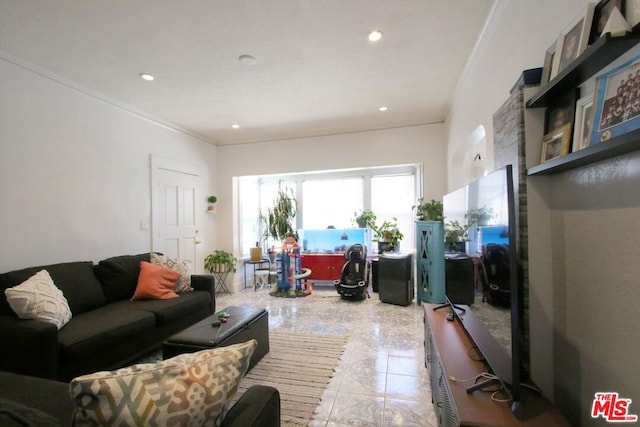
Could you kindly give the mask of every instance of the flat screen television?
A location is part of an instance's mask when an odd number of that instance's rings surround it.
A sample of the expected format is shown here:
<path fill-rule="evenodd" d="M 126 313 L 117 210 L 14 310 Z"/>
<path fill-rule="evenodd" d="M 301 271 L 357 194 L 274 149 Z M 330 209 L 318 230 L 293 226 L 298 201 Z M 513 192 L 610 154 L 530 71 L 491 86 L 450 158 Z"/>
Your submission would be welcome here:
<path fill-rule="evenodd" d="M 533 404 L 528 404 L 530 391 L 533 387 L 529 381 L 529 373 L 527 368 L 528 352 L 524 341 L 522 284 L 518 254 L 516 205 L 512 166 L 508 165 L 444 196 L 443 203 L 446 230 L 448 222 L 456 220 L 461 224 L 466 224 L 465 214 L 472 210 L 483 208 L 490 211 L 490 219 L 485 223 L 474 224 L 470 229 L 465 251 L 468 255 L 477 259 L 478 272 L 490 280 L 484 282 L 483 290 L 468 311 L 460 310 L 449 301 L 450 307 L 479 351 L 495 377 L 484 382 L 474 384 L 467 389 L 469 393 L 503 386 L 510 397 L 510 406 L 516 417 L 524 419 L 534 415 Z M 499 251 L 498 256 L 490 251 Z M 450 253 L 445 256 L 456 256 Z"/>

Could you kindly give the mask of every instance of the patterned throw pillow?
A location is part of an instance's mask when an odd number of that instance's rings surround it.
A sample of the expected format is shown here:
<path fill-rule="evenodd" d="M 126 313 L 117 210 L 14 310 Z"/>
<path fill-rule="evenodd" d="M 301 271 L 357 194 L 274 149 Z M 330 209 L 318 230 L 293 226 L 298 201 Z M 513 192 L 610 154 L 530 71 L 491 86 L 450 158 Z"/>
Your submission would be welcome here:
<path fill-rule="evenodd" d="M 37 319 L 55 324 L 59 330 L 71 320 L 72 314 L 67 301 L 60 289 L 56 287 L 49 273 L 45 270 L 41 270 L 19 285 L 5 290 L 5 294 L 8 302 L 14 312 L 22 319 Z"/>
<path fill-rule="evenodd" d="M 186 354 L 152 364 L 141 364 L 112 371 L 99 372 L 75 378 L 70 382 L 70 392 L 74 405 L 74 426 L 117 425 L 193 426 L 220 425 L 228 410 L 227 406 L 235 394 L 239 383 L 246 372 L 252 355 L 257 345 L 256 339 L 243 343 Z"/>
<path fill-rule="evenodd" d="M 161 265 L 181 273 L 181 278 L 177 281 L 175 292 L 178 293 L 186 291 L 192 291 L 191 284 L 190 261 L 177 259 L 173 259 L 169 257 L 155 253 L 151 253 L 150 257 L 150 261 L 152 264 Z"/>

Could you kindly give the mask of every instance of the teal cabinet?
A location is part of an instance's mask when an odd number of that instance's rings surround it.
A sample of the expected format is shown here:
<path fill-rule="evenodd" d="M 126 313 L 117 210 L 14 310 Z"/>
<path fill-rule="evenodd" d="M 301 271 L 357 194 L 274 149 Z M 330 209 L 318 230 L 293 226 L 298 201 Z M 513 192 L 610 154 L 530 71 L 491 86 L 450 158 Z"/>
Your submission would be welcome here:
<path fill-rule="evenodd" d="M 425 302 L 434 303 L 444 303 L 446 299 L 444 241 L 444 227 L 442 222 L 434 221 L 416 221 L 416 230 L 417 260 L 416 264 L 417 272 L 417 303 Z"/>

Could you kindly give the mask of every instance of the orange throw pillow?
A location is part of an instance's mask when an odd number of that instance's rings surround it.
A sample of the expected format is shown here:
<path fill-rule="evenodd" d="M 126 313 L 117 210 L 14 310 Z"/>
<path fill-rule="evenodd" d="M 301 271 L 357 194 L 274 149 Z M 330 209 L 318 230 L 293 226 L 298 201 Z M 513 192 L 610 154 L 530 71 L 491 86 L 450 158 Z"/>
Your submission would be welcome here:
<path fill-rule="evenodd" d="M 135 292 L 131 300 L 152 299 L 167 299 L 176 298 L 179 296 L 174 291 L 177 282 L 181 277 L 181 273 L 163 266 L 140 261 L 140 272 Z"/>

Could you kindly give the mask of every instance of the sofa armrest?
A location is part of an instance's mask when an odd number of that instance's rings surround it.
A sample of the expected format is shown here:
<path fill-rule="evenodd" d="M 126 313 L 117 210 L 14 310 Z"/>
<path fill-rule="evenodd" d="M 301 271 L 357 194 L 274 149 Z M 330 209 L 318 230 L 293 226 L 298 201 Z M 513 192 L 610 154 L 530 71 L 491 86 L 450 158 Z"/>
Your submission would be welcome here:
<path fill-rule="evenodd" d="M 245 427 L 249 426 L 268 427 L 279 427 L 281 422 L 280 417 L 280 396 L 278 390 L 273 387 L 262 385 L 254 385 L 249 388 L 239 399 L 233 407 L 228 412 L 221 425 L 225 427 Z"/>
<path fill-rule="evenodd" d="M 58 330 L 54 324 L 38 320 L 26 320 L 0 314 L 0 334 L 3 344 L 3 350 L 0 354 L 0 370 L 52 379 L 57 379 L 58 353 Z"/>
<path fill-rule="evenodd" d="M 215 313 L 216 308 L 215 289 L 215 278 L 211 275 L 191 275 L 191 285 L 194 290 L 204 291 L 208 292 L 211 296 L 211 314 Z"/>

